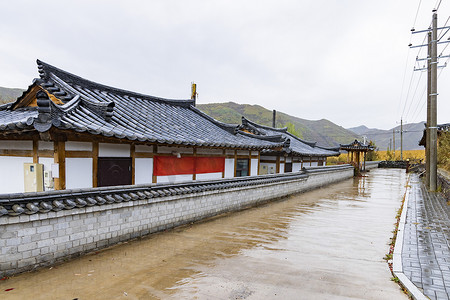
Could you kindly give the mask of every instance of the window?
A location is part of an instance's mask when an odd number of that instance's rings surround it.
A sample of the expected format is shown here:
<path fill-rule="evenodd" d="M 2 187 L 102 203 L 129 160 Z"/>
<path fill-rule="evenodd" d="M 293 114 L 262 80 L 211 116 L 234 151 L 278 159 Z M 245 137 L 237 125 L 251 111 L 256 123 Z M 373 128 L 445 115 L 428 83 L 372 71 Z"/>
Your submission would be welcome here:
<path fill-rule="evenodd" d="M 285 170 L 284 168 L 285 173 L 292 172 L 292 164 L 291 162 L 289 163 L 285 163 Z"/>
<path fill-rule="evenodd" d="M 249 176 L 249 159 L 237 159 L 236 166 L 236 177 Z"/>

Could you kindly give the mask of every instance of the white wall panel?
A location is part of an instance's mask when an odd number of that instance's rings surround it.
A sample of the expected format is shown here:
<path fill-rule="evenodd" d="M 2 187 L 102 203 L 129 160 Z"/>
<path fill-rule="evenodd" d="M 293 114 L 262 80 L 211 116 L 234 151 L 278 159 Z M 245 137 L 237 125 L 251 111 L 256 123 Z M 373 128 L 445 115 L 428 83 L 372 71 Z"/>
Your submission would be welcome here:
<path fill-rule="evenodd" d="M 219 173 L 213 173 L 197 174 L 196 177 L 197 180 L 204 180 L 221 179 L 222 177 L 222 172 L 217 172 Z"/>
<path fill-rule="evenodd" d="M 251 159 L 251 165 L 250 176 L 254 176 L 258 175 L 258 159 Z"/>
<path fill-rule="evenodd" d="M 293 163 L 292 168 L 292 172 L 299 172 L 301 169 L 301 163 Z"/>
<path fill-rule="evenodd" d="M 153 169 L 153 158 L 136 158 L 135 161 L 135 184 L 148 184 L 152 183 Z"/>
<path fill-rule="evenodd" d="M 32 141 L 6 140 L 1 140 L 0 143 L 0 149 L 4 149 L 23 150 L 33 150 L 33 143 Z"/>
<path fill-rule="evenodd" d="M 100 143 L 99 146 L 99 157 L 130 157 L 130 145 L 128 144 L 118 144 Z"/>
<path fill-rule="evenodd" d="M 316 162 L 311 162 L 311 166 L 318 166 L 318 163 Z"/>
<path fill-rule="evenodd" d="M 157 176 L 157 183 L 174 183 L 186 181 L 192 181 L 193 176 L 192 174 L 189 174 L 185 175 L 179 175 L 161 176 Z"/>
<path fill-rule="evenodd" d="M 225 174 L 224 172 L 225 178 L 230 178 L 234 177 L 235 160 L 233 159 L 225 159 Z"/>
<path fill-rule="evenodd" d="M 284 173 L 285 165 L 284 163 L 280 163 L 280 173 Z"/>
<path fill-rule="evenodd" d="M 92 158 L 66 158 L 66 189 L 83 188 L 92 188 L 93 176 L 93 171 L 92 167 L 93 163 Z"/>
<path fill-rule="evenodd" d="M 20 193 L 24 192 L 24 163 L 33 163 L 33 157 L 12 157 L 0 156 L 0 194 L 11 193 Z"/>
<path fill-rule="evenodd" d="M 90 142 L 83 142 L 71 141 L 67 141 L 65 144 L 65 150 L 68 151 L 92 151 L 92 143 Z"/>
<path fill-rule="evenodd" d="M 158 153 L 172 153 L 172 152 L 188 154 L 193 154 L 193 148 L 185 147 L 172 147 L 162 146 L 158 146 L 157 149 Z"/>
<path fill-rule="evenodd" d="M 221 149 L 206 149 L 198 148 L 197 150 L 197 154 L 202 154 L 219 155 L 223 155 L 223 150 Z"/>
<path fill-rule="evenodd" d="M 54 142 L 42 141 L 38 141 L 38 149 L 41 150 L 53 150 L 54 148 Z"/>
<path fill-rule="evenodd" d="M 140 152 L 153 153 L 153 146 L 143 145 L 136 145 L 135 148 L 135 152 Z"/>

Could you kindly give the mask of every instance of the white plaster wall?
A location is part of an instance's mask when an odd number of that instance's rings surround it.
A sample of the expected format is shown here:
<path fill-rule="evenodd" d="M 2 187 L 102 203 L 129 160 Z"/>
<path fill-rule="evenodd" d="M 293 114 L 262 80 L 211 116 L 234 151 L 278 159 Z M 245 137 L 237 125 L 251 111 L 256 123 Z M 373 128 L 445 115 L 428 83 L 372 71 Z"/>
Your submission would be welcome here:
<path fill-rule="evenodd" d="M 254 176 L 258 175 L 258 159 L 251 159 L 251 165 L 250 176 Z"/>
<path fill-rule="evenodd" d="M 66 189 L 83 188 L 93 188 L 93 162 L 92 158 L 66 158 Z"/>
<path fill-rule="evenodd" d="M 238 150 L 237 153 L 237 155 L 242 155 L 246 156 L 249 155 L 250 152 L 248 151 L 242 150 Z"/>
<path fill-rule="evenodd" d="M 0 143 L 0 149 L 5 149 L 24 150 L 33 150 L 33 142 L 31 141 L 26 141 L 6 140 L 1 140 Z"/>
<path fill-rule="evenodd" d="M 50 171 L 52 170 L 51 167 L 54 162 L 54 158 L 43 157 L 39 157 L 38 161 L 39 163 L 44 165 L 44 171 Z"/>
<path fill-rule="evenodd" d="M 126 144 L 116 144 L 100 143 L 99 146 L 99 157 L 130 157 L 130 145 Z"/>
<path fill-rule="evenodd" d="M 234 173 L 235 161 L 234 159 L 225 159 L 225 178 L 230 178 L 234 177 Z"/>
<path fill-rule="evenodd" d="M 216 173 L 211 173 L 197 174 L 196 177 L 197 180 L 204 180 L 221 179 L 222 177 L 222 172 L 218 172 Z"/>
<path fill-rule="evenodd" d="M 65 150 L 68 151 L 92 151 L 92 143 L 88 142 L 81 142 L 73 141 L 69 141 L 65 143 Z"/>
<path fill-rule="evenodd" d="M 0 194 L 11 193 L 24 193 L 24 163 L 33 163 L 33 157 L 12 157 L 0 156 Z"/>
<path fill-rule="evenodd" d="M 226 155 L 234 155 L 235 154 L 235 150 L 226 150 L 225 154 L 226 152 Z"/>
<path fill-rule="evenodd" d="M 286 157 L 285 160 L 287 163 L 292 162 L 292 158 L 290 157 Z"/>
<path fill-rule="evenodd" d="M 263 160 L 267 160 L 276 161 L 276 156 L 260 156 L 260 159 Z"/>
<path fill-rule="evenodd" d="M 179 175 L 161 176 L 157 176 L 157 183 L 174 183 L 187 181 L 191 181 L 193 177 L 193 174 L 188 174 L 184 175 Z"/>
<path fill-rule="evenodd" d="M 251 151 L 251 155 L 254 156 L 256 156 L 260 153 L 257 151 Z"/>
<path fill-rule="evenodd" d="M 43 141 L 38 141 L 38 149 L 41 150 L 53 150 L 54 148 L 54 144 L 53 142 Z"/>
<path fill-rule="evenodd" d="M 160 153 L 170 153 L 174 152 L 181 153 L 189 154 L 193 154 L 193 148 L 183 147 L 172 147 L 162 146 L 158 146 L 157 148 L 157 152 Z"/>
<path fill-rule="evenodd" d="M 311 162 L 311 166 L 318 166 L 318 162 Z"/>
<path fill-rule="evenodd" d="M 135 161 L 135 184 L 148 184 L 152 183 L 153 169 L 153 158 L 136 158 Z"/>
<path fill-rule="evenodd" d="M 280 163 L 280 173 L 284 173 L 285 165 L 284 163 Z"/>
<path fill-rule="evenodd" d="M 292 172 L 299 172 L 301 169 L 301 163 L 293 163 L 292 168 Z"/>
<path fill-rule="evenodd" d="M 136 145 L 135 148 L 135 152 L 140 152 L 153 153 L 153 146 L 143 145 Z"/>
<path fill-rule="evenodd" d="M 221 149 L 206 149 L 198 148 L 197 150 L 197 154 L 202 154 L 219 155 L 223 155 L 223 150 Z"/>

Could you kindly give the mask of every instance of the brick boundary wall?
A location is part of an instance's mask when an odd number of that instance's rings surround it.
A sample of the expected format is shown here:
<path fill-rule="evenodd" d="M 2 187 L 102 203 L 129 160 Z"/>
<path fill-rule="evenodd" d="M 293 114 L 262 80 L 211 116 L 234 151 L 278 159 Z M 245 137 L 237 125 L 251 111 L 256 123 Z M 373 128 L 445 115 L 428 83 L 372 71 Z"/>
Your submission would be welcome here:
<path fill-rule="evenodd" d="M 179 194 L 153 198 L 68 209 L 64 210 L 14 216 L 4 215 L 0 218 L 0 277 L 16 274 L 52 264 L 128 240 L 210 217 L 226 212 L 239 210 L 292 194 L 316 188 L 353 177 L 353 168 L 347 165 L 338 168 L 320 167 L 304 169 L 304 176 L 277 182 L 201 191 L 188 194 Z"/>

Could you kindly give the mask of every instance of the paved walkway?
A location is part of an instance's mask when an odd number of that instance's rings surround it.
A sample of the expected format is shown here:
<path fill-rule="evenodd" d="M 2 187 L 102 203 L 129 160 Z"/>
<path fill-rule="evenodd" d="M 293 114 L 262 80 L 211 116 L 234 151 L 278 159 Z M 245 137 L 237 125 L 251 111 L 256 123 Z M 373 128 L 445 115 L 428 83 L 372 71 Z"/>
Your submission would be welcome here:
<path fill-rule="evenodd" d="M 446 202 L 444 198 L 438 194 L 428 192 L 421 182 L 416 174 L 411 174 L 410 187 L 408 198 L 405 225 L 403 234 L 402 263 L 404 275 L 426 296 L 431 299 L 450 299 L 450 207 Z M 421 294 L 413 296 L 417 298 L 421 298 Z"/>

